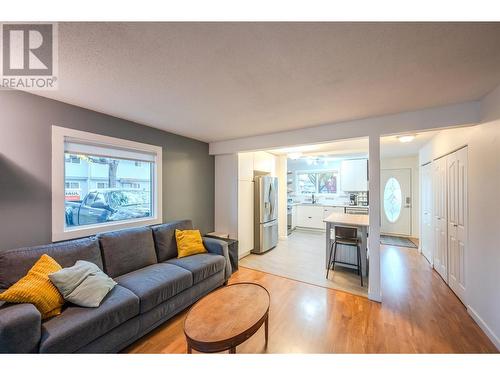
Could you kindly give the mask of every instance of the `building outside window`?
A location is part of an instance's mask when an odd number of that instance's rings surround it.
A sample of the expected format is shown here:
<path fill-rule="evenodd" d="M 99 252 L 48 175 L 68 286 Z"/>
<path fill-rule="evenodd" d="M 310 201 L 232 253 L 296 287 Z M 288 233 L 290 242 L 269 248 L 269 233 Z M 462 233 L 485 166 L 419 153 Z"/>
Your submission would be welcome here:
<path fill-rule="evenodd" d="M 65 160 L 68 163 L 70 163 L 79 164 L 81 159 L 74 155 L 66 155 Z"/>
<path fill-rule="evenodd" d="M 60 152 L 64 154 L 64 159 L 53 158 L 53 165 L 53 236 L 54 240 L 73 238 L 96 233 L 107 230 L 161 223 L 161 147 L 154 146 L 53 126 L 53 133 L 53 154 Z M 63 159 L 64 165 L 56 162 Z"/>
<path fill-rule="evenodd" d="M 78 182 L 73 182 L 67 181 L 69 182 L 65 182 L 65 188 L 68 189 L 79 189 L 80 187 L 80 183 Z"/>

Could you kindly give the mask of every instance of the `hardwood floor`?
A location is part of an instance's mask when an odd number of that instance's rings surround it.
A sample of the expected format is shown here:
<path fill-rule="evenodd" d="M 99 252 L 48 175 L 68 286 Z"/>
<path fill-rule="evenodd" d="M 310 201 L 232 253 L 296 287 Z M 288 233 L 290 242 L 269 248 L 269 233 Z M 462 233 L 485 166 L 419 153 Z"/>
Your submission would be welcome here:
<path fill-rule="evenodd" d="M 385 246 L 381 246 L 382 285 L 383 299 L 382 304 L 370 301 L 366 298 L 241 267 L 229 282 L 253 281 L 261 284 L 269 290 L 271 296 L 269 342 L 265 349 L 264 327 L 246 342 L 237 348 L 237 353 L 497 353 L 497 350 L 468 314 L 466 309 L 422 256 L 413 249 Z M 186 343 L 183 333 L 184 312 L 172 319 L 126 349 L 126 353 L 186 353 Z"/>

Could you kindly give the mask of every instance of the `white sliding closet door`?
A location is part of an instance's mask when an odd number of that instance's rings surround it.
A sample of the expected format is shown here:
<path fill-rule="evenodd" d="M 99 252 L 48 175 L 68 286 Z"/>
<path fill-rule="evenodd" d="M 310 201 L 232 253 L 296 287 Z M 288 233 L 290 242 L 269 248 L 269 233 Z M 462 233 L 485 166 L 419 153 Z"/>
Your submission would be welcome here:
<path fill-rule="evenodd" d="M 461 300 L 465 303 L 465 289 L 466 285 L 465 274 L 465 265 L 467 245 L 467 148 L 463 148 L 447 156 L 448 203 L 448 283 L 450 287 Z"/>
<path fill-rule="evenodd" d="M 447 244 L 448 240 L 447 233 L 447 168 L 446 156 L 433 162 L 433 213 L 434 235 L 434 267 L 444 280 L 448 283 L 448 273 Z"/>
<path fill-rule="evenodd" d="M 432 264 L 433 262 L 433 220 L 432 211 L 433 207 L 432 184 L 432 164 L 430 163 L 420 167 L 421 189 L 421 218 L 422 222 L 421 235 L 421 250 L 426 259 Z"/>

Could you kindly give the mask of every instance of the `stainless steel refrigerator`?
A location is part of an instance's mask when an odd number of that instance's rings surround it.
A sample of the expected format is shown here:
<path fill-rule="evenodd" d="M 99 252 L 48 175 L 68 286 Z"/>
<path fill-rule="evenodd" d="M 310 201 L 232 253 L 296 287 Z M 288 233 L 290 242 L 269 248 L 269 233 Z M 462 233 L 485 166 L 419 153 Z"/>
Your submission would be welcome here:
<path fill-rule="evenodd" d="M 278 242 L 278 178 L 269 176 L 258 176 L 254 178 L 254 246 L 253 253 L 263 253 L 275 247 Z"/>

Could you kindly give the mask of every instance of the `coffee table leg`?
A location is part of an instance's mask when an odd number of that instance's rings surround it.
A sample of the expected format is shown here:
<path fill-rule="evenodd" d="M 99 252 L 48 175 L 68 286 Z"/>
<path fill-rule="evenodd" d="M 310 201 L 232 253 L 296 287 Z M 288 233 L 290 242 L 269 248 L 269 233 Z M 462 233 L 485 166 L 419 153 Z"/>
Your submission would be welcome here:
<path fill-rule="evenodd" d="M 233 347 L 229 349 L 229 354 L 236 354 L 236 347 Z"/>
<path fill-rule="evenodd" d="M 269 315 L 267 315 L 265 322 L 265 343 L 267 347 L 268 342 L 269 326 Z"/>
<path fill-rule="evenodd" d="M 190 345 L 189 344 L 188 342 L 187 347 L 187 354 L 192 354 L 192 349 Z"/>

